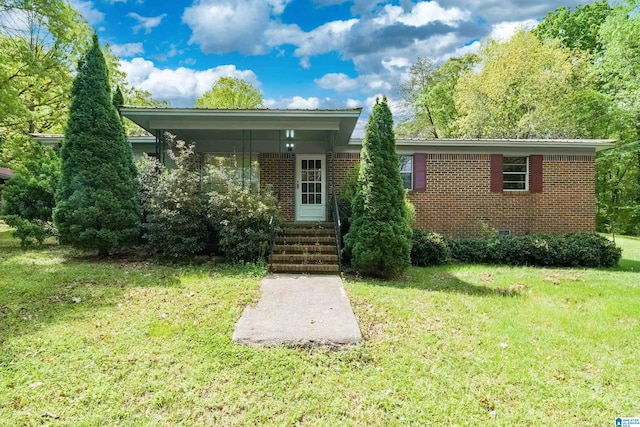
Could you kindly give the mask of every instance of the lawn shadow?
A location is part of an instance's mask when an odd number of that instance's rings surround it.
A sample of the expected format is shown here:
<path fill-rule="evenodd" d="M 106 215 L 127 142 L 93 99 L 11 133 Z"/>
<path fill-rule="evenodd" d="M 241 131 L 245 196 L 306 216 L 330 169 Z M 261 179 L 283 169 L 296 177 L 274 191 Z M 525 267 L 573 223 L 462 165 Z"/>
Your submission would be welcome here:
<path fill-rule="evenodd" d="M 400 289 L 416 289 L 433 292 L 455 293 L 476 296 L 487 296 L 514 297 L 522 295 L 525 290 L 525 286 L 517 284 L 512 285 L 508 288 L 503 288 L 474 284 L 463 280 L 453 275 L 448 271 L 451 266 L 440 266 L 438 267 L 413 267 L 400 277 L 393 280 L 369 279 L 365 279 L 366 283 L 376 286 L 387 287 L 392 287 Z"/>
<path fill-rule="evenodd" d="M 613 269 L 613 271 L 634 272 L 640 272 L 640 261 L 632 259 L 626 259 L 622 258 L 619 262 L 617 267 Z"/>
<path fill-rule="evenodd" d="M 46 325 L 53 324 L 72 317 L 82 318 L 92 311 L 106 307 L 115 306 L 124 300 L 126 292 L 135 288 L 168 287 L 180 286 L 180 271 L 167 266 L 138 261 L 126 263 L 121 259 L 82 260 L 70 257 L 67 251 L 55 245 L 29 249 L 4 244 L 0 248 L 0 299 L 0 344 L 10 338 L 30 333 Z"/>

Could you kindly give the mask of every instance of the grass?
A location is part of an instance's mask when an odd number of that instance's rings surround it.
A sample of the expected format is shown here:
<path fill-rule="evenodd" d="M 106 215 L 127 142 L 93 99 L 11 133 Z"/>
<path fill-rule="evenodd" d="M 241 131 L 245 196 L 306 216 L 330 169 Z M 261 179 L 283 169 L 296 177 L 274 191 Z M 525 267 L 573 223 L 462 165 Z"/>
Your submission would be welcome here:
<path fill-rule="evenodd" d="M 637 347 L 640 342 L 640 239 L 617 238 L 625 253 L 617 270 L 551 269 L 458 265 L 410 270 L 401 280 L 386 282 L 348 278 L 345 283 L 366 341 L 362 346 L 341 351 L 297 348 L 252 348 L 233 345 L 230 336 L 243 308 L 258 297 L 262 269 L 251 267 L 230 267 L 211 265 L 172 265 L 155 262 L 122 260 L 102 261 L 78 258 L 53 243 L 38 249 L 22 250 L 6 228 L 0 232 L 0 426 L 92 426 L 329 425 L 611 425 L 616 417 L 638 415 L 640 366 L 637 362 Z"/>

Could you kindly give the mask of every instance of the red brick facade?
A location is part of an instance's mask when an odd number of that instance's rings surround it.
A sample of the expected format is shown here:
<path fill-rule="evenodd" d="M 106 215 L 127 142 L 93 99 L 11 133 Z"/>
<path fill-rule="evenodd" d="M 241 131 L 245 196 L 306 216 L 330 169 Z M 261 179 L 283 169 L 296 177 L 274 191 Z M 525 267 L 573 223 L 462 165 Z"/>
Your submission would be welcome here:
<path fill-rule="evenodd" d="M 260 187 L 263 188 L 270 186 L 273 190 L 279 202 L 282 215 L 286 221 L 295 221 L 295 155 L 292 153 L 261 153 L 258 159 L 260 171 Z"/>
<path fill-rule="evenodd" d="M 426 154 L 426 190 L 408 192 L 416 210 L 416 227 L 439 232 L 449 236 L 470 236 L 480 234 L 483 224 L 497 230 L 507 230 L 515 235 L 537 232 L 554 232 L 591 231 L 595 229 L 595 171 L 594 156 L 584 155 L 543 155 L 542 160 L 542 192 L 538 193 L 513 191 L 491 192 L 490 182 L 491 172 L 491 156 L 487 154 Z M 295 154 L 260 154 L 261 186 L 272 185 L 279 198 L 285 220 L 295 220 Z M 330 201 L 333 177 L 339 190 L 340 184 L 359 160 L 359 153 L 335 153 L 327 153 L 327 189 Z"/>

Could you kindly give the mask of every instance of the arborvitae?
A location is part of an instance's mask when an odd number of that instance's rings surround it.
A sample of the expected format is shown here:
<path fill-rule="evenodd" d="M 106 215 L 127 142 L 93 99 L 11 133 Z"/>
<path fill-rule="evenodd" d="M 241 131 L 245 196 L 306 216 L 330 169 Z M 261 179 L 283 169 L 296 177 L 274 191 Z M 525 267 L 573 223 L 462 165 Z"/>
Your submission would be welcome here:
<path fill-rule="evenodd" d="M 363 275 L 378 277 L 393 277 L 403 272 L 410 264 L 411 238 L 412 231 L 405 206 L 405 193 L 399 168 L 399 160 L 395 150 L 395 138 L 393 130 L 393 120 L 385 97 L 380 104 L 377 100 L 366 127 L 361 157 L 357 191 L 352 203 L 351 231 L 345 236 L 345 243 L 348 251 L 352 252 L 352 266 Z"/>
<path fill-rule="evenodd" d="M 124 97 L 121 90 L 119 86 L 117 86 L 115 93 L 114 91 L 112 102 L 114 106 L 120 115 L 118 108 L 123 105 L 124 105 Z"/>
<path fill-rule="evenodd" d="M 73 83 L 71 106 L 64 140 L 61 148 L 62 170 L 60 185 L 57 194 L 57 205 L 54 212 L 54 218 L 60 237 L 60 243 L 86 250 L 98 250 L 102 256 L 112 250 L 124 248 L 136 240 L 139 234 L 139 208 L 135 166 L 132 157 L 131 148 L 126 139 L 122 123 L 112 101 L 107 67 L 96 34 L 92 45 L 79 65 L 78 73 Z"/>

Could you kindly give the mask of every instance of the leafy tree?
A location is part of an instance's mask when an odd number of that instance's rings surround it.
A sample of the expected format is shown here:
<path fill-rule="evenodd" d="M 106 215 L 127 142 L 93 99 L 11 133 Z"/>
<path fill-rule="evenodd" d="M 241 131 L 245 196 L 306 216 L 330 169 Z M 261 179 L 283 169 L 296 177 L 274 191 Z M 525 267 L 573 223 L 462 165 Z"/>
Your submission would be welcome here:
<path fill-rule="evenodd" d="M 412 66 L 410 70 L 410 78 L 401 86 L 401 92 L 408 103 L 414 111 L 414 115 L 407 121 L 399 125 L 396 130 L 397 136 L 410 137 L 425 137 L 432 138 L 457 136 L 456 121 L 458 114 L 454 100 L 455 90 L 460 76 L 471 69 L 481 58 L 475 54 L 467 54 L 460 57 L 454 57 L 435 68 L 432 61 L 419 58 Z"/>
<path fill-rule="evenodd" d="M 597 164 L 597 194 L 600 207 L 599 219 L 613 229 L 617 231 L 636 234 L 640 233 L 640 146 L 637 142 L 640 138 L 640 82 L 638 78 L 640 71 L 640 17 L 637 12 L 637 3 L 615 7 L 600 29 L 599 39 L 603 47 L 603 52 L 596 65 L 601 91 L 612 99 L 619 111 L 614 117 L 617 125 L 611 136 L 617 140 L 618 148 L 600 153 Z"/>
<path fill-rule="evenodd" d="M 30 145 L 30 155 L 23 161 L 14 165 L 14 177 L 6 183 L 2 195 L 2 202 L 0 206 L 0 212 L 7 224 L 15 228 L 14 236 L 20 239 L 23 246 L 27 246 L 36 243 L 41 244 L 46 237 L 55 233 L 52 224 L 52 213 L 55 202 L 55 193 L 60 175 L 60 160 L 57 155 L 52 149 L 31 141 Z"/>
<path fill-rule="evenodd" d="M 89 38 L 89 27 L 80 15 L 65 0 L 13 0 L 0 2 L 0 12 L 2 16 L 0 23 L 0 99 L 0 137 L 6 138 L 17 133 L 26 134 L 36 132 L 60 132 L 67 112 L 68 101 L 72 79 L 72 65 L 79 59 L 81 51 L 85 49 Z"/>
<path fill-rule="evenodd" d="M 213 87 L 196 100 L 195 107 L 202 108 L 244 109 L 252 109 L 262 107 L 263 103 L 262 95 L 250 84 L 239 78 L 227 77 L 223 77 L 214 83 Z"/>
<path fill-rule="evenodd" d="M 381 103 L 377 101 L 366 127 L 361 157 L 357 191 L 353 201 L 351 227 L 349 232 L 345 237 L 345 243 L 352 256 L 352 264 L 361 274 L 378 277 L 391 277 L 399 275 L 410 265 L 411 240 L 412 232 L 405 206 L 405 192 L 399 170 L 399 160 L 395 150 L 395 139 L 393 131 L 393 120 L 385 97 Z"/>
<path fill-rule="evenodd" d="M 559 39 L 564 46 L 571 49 L 579 49 L 591 52 L 595 55 L 599 55 L 603 49 L 602 43 L 599 37 L 600 27 L 605 22 L 612 10 L 607 0 L 600 0 L 592 3 L 578 6 L 572 11 L 567 7 L 561 7 L 547 14 L 532 32 L 542 41 L 553 39 Z"/>
<path fill-rule="evenodd" d="M 79 66 L 78 73 L 73 83 L 72 98 L 66 134 L 61 148 L 62 172 L 54 217 L 60 236 L 60 242 L 85 250 L 98 250 L 103 256 L 112 250 L 126 247 L 138 237 L 139 208 L 135 178 L 136 172 L 130 147 L 126 140 L 122 124 L 112 103 L 108 72 L 96 35 L 94 35 L 92 44 Z"/>
<path fill-rule="evenodd" d="M 520 31 L 505 43 L 489 41 L 481 48 L 480 72 L 467 71 L 460 79 L 456 87 L 455 104 L 459 114 L 457 125 L 462 136 L 492 138 L 516 138 L 577 137 L 589 135 L 570 135 L 566 128 L 580 129 L 580 125 L 571 121 L 578 119 L 589 121 L 590 105 L 574 104 L 575 99 L 588 95 L 594 84 L 590 76 L 591 66 L 586 53 L 575 52 L 561 46 L 556 39 L 544 43 L 528 32 Z"/>

